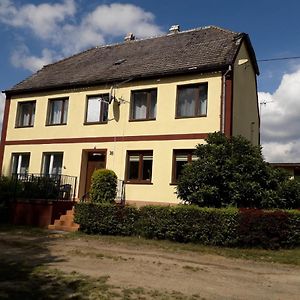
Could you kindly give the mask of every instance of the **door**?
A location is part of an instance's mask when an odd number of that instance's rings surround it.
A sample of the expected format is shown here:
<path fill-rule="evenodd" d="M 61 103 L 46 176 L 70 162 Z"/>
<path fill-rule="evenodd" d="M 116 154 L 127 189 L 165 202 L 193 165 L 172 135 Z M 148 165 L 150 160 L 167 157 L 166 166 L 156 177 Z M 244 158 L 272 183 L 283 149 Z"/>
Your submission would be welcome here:
<path fill-rule="evenodd" d="M 88 152 L 87 166 L 86 177 L 85 193 L 87 193 L 89 191 L 91 184 L 91 180 L 93 172 L 98 169 L 104 169 L 106 166 L 106 152 L 102 151 L 104 152 Z"/>

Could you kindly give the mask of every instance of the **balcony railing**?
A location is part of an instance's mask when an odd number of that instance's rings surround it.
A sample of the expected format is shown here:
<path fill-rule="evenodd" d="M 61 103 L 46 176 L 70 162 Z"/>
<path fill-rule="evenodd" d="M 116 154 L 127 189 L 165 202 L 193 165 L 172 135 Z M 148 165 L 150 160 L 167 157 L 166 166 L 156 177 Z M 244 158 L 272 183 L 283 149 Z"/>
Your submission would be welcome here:
<path fill-rule="evenodd" d="M 13 199 L 22 198 L 31 200 L 36 199 L 59 200 L 63 200 L 67 201 L 71 200 L 75 200 L 76 187 L 77 183 L 77 177 L 73 176 L 63 175 L 52 175 L 25 173 L 27 174 L 13 174 L 12 176 L 14 184 Z"/>

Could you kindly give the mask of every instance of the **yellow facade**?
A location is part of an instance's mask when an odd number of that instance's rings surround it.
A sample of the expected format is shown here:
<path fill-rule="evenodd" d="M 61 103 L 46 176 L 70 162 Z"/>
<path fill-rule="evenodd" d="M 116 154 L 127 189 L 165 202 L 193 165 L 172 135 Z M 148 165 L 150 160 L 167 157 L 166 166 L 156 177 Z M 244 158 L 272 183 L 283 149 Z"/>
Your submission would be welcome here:
<path fill-rule="evenodd" d="M 256 74 L 246 47 L 245 41 L 241 46 L 233 67 L 233 92 L 232 131 L 233 135 L 241 135 L 247 138 L 255 145 L 259 144 L 259 118 L 257 94 L 256 81 Z"/>
<path fill-rule="evenodd" d="M 11 175 L 12 153 L 30 153 L 29 173 L 42 173 L 42 153 L 63 152 L 62 174 L 78 177 L 76 195 L 78 199 L 85 193 L 87 161 L 86 151 L 96 151 L 101 149 L 106 151 L 106 168 L 114 170 L 120 180 L 125 180 L 127 151 L 136 150 L 153 150 L 152 184 L 125 184 L 125 201 L 141 203 L 151 202 L 175 204 L 179 202 L 176 196 L 176 186 L 171 184 L 172 176 L 173 151 L 181 149 L 194 149 L 197 144 L 205 142 L 202 138 L 197 138 L 197 134 L 205 134 L 221 130 L 223 114 L 222 109 L 225 99 L 223 88 L 224 79 L 222 72 L 200 74 L 193 74 L 182 76 L 165 77 L 141 81 L 130 81 L 115 87 L 115 96 L 121 104 L 113 103 L 109 105 L 109 115 L 107 124 L 85 125 L 86 105 L 88 96 L 106 93 L 110 92 L 110 85 L 34 94 L 13 96 L 11 100 L 2 170 L 3 175 Z M 234 135 L 240 134 L 245 136 L 255 144 L 259 143 L 259 118 L 257 108 L 256 80 L 255 73 L 246 48 L 243 43 L 233 68 L 233 93 L 232 130 Z M 207 115 L 202 117 L 182 118 L 176 118 L 176 108 L 177 86 L 206 82 L 208 86 Z M 132 91 L 157 88 L 156 120 L 130 121 L 130 103 Z M 46 124 L 49 99 L 68 97 L 68 111 L 66 125 L 49 126 Z M 15 128 L 18 102 L 36 100 L 34 127 Z M 242 59 L 248 59 L 250 63 L 238 64 Z M 107 139 L 108 141 L 90 140 L 98 137 Z M 145 136 L 153 136 L 149 141 Z"/>
<path fill-rule="evenodd" d="M 56 93 L 39 94 L 14 97 L 11 101 L 6 142 L 15 141 L 15 145 L 6 145 L 3 164 L 3 174 L 10 175 L 12 153 L 30 152 L 30 158 L 29 173 L 40 173 L 42 169 L 42 153 L 47 152 L 63 152 L 63 175 L 77 176 L 79 183 L 77 187 L 77 194 L 79 198 L 83 195 L 85 182 L 84 162 L 81 162 L 83 149 L 105 149 L 107 153 L 106 168 L 114 170 L 120 179 L 124 179 L 126 163 L 126 153 L 130 150 L 153 150 L 153 159 L 152 180 L 151 184 L 126 184 L 125 196 L 127 201 L 178 203 L 175 191 L 175 186 L 171 185 L 172 173 L 172 158 L 174 149 L 193 149 L 198 143 L 202 143 L 203 139 L 177 139 L 176 135 L 183 134 L 204 133 L 219 131 L 220 127 L 222 78 L 221 73 L 212 73 L 214 74 L 157 79 L 140 82 L 133 82 L 122 85 L 116 89 L 116 97 L 122 102 L 119 106 L 115 104 L 109 105 L 109 120 L 107 124 L 84 125 L 87 96 L 109 92 L 110 86 L 68 91 Z M 207 117 L 175 119 L 177 85 L 200 83 L 208 82 L 208 98 Z M 146 121 L 129 121 L 131 90 L 157 88 L 157 109 L 156 120 Z M 144 136 L 146 135 L 175 135 L 165 140 L 114 142 L 76 143 L 64 143 L 24 145 L 16 145 L 17 141 L 22 140 L 55 139 L 91 137 L 101 137 Z M 67 125 L 46 126 L 48 99 L 68 97 L 69 103 Z M 34 126 L 26 128 L 15 128 L 18 101 L 36 100 L 36 109 Z"/>

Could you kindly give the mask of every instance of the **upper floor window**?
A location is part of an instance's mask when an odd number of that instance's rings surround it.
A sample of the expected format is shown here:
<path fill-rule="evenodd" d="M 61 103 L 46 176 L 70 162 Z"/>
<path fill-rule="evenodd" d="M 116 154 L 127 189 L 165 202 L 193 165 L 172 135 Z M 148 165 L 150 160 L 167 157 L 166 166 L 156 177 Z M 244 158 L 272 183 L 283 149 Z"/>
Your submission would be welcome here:
<path fill-rule="evenodd" d="M 14 153 L 13 155 L 12 153 L 12 158 L 11 173 L 14 174 L 26 174 L 28 173 L 30 157 L 30 153 Z"/>
<path fill-rule="evenodd" d="M 68 103 L 68 98 L 64 98 L 62 99 L 53 99 L 49 100 L 48 115 L 47 121 L 47 125 L 60 125 L 65 124 L 67 123 Z"/>
<path fill-rule="evenodd" d="M 185 164 L 189 163 L 197 159 L 197 157 L 194 153 L 194 150 L 189 149 L 185 149 L 183 150 L 174 150 L 173 154 L 173 158 L 172 177 L 172 183 L 176 183 L 177 182 L 180 175 L 181 175 Z"/>
<path fill-rule="evenodd" d="M 178 86 L 177 91 L 177 100 L 176 113 L 176 117 L 180 118 L 183 117 L 192 117 L 207 116 L 207 105 L 208 83 L 200 83 L 202 84 L 186 85 Z"/>
<path fill-rule="evenodd" d="M 63 153 L 61 152 L 57 152 L 55 153 L 44 153 L 43 156 L 43 174 L 48 175 L 58 175 L 62 173 Z"/>
<path fill-rule="evenodd" d="M 36 101 L 28 101 L 24 102 L 20 102 L 18 103 L 17 114 L 16 123 L 16 127 L 32 127 L 34 124 L 35 113 Z"/>
<path fill-rule="evenodd" d="M 87 105 L 85 123 L 87 124 L 106 123 L 108 120 L 108 105 L 109 95 L 107 94 L 103 94 L 101 95 L 93 96 L 89 96 L 87 99 Z"/>
<path fill-rule="evenodd" d="M 132 91 L 130 120 L 155 120 L 156 118 L 157 95 L 157 90 L 155 89 L 150 89 L 148 90 L 144 90 Z"/>
<path fill-rule="evenodd" d="M 126 176 L 126 180 L 129 184 L 130 182 L 134 183 L 150 183 L 152 178 L 152 169 L 153 155 L 153 151 L 128 151 L 127 156 Z"/>

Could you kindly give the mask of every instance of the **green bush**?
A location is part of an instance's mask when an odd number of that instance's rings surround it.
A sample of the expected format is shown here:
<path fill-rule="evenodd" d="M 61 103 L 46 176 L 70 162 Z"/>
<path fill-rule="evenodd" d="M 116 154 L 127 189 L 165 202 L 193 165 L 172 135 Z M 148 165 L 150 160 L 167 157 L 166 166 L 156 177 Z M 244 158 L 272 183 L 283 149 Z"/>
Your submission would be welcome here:
<path fill-rule="evenodd" d="M 105 169 L 97 169 L 99 170 L 95 170 L 92 176 L 92 180 L 91 184 L 90 193 L 89 191 L 91 201 L 95 203 L 99 203 L 104 202 L 108 203 L 114 201 L 117 193 L 117 177 L 115 173 L 111 170 Z"/>
<path fill-rule="evenodd" d="M 19 189 L 20 191 L 20 187 L 17 181 L 14 179 L 10 177 L 2 176 L 0 176 L 0 203 L 3 203 L 13 198 L 15 192 L 18 192 Z"/>
<path fill-rule="evenodd" d="M 80 226 L 80 230 L 87 233 L 110 235 L 123 235 L 128 236 L 137 235 L 152 239 L 165 239 L 180 242 L 191 242 L 207 245 L 251 247 L 276 248 L 282 247 L 283 248 L 295 247 L 300 245 L 300 211 L 266 211 L 254 209 L 247 209 L 239 210 L 235 208 L 225 208 L 221 209 L 207 208 L 202 208 L 195 206 L 184 205 L 172 206 L 146 206 L 141 208 L 137 208 L 133 206 L 127 206 L 123 207 L 110 204 L 92 203 L 78 203 L 75 207 L 75 220 Z"/>
<path fill-rule="evenodd" d="M 148 238 L 165 239 L 180 242 L 191 242 L 204 244 L 230 246 L 236 244 L 236 231 L 238 222 L 238 210 L 234 209 L 222 209 L 200 208 L 196 206 L 182 205 L 169 207 L 149 206 L 142 207 L 140 210 L 140 224 L 139 229 L 141 235 Z"/>
<path fill-rule="evenodd" d="M 123 235 L 128 236 L 136 234 L 136 224 L 138 220 L 138 209 L 133 206 L 125 206 L 125 207 L 114 205 L 107 203 L 77 203 L 75 206 L 75 222 L 80 224 L 80 230 L 86 233 L 100 234 L 109 235 Z"/>
<path fill-rule="evenodd" d="M 240 136 L 228 138 L 223 134 L 219 133 L 211 133 L 206 140 L 206 144 L 200 144 L 195 148 L 195 153 L 198 159 L 190 163 L 186 164 L 178 181 L 177 190 L 178 197 L 188 204 L 193 204 L 203 207 L 214 207 L 218 208 L 232 206 L 240 207 L 268 209 L 272 208 L 289 209 L 300 207 L 300 183 L 290 179 L 288 173 L 273 168 L 263 160 L 260 147 L 254 146 L 247 140 Z"/>

